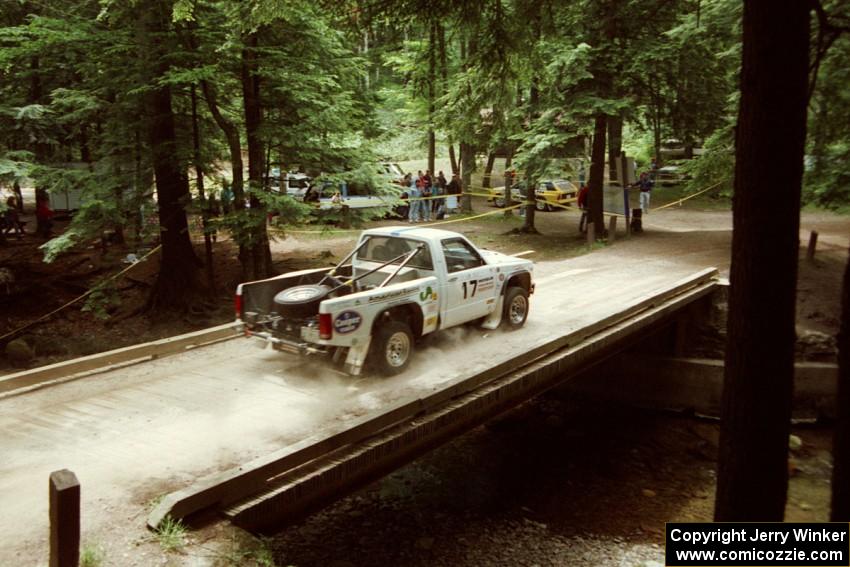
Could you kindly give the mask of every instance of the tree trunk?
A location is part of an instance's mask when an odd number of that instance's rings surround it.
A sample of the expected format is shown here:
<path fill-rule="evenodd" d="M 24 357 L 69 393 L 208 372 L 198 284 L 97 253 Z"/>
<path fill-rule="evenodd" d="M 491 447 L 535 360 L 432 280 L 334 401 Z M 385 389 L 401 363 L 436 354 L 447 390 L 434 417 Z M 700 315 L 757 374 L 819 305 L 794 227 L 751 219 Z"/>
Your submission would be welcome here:
<path fill-rule="evenodd" d="M 467 143 L 461 142 L 460 147 L 461 157 L 461 177 L 463 188 L 463 193 L 461 201 L 461 208 L 462 212 L 467 213 L 473 212 L 470 191 L 472 191 L 471 184 L 471 176 L 475 168 L 475 158 L 473 149 L 471 144 Z"/>
<path fill-rule="evenodd" d="M 114 202 L 118 213 L 111 224 L 112 229 L 114 232 L 113 243 L 123 245 L 126 243 L 125 234 L 126 212 L 127 208 L 125 201 L 125 191 L 126 187 L 122 184 L 116 184 L 113 188 L 112 193 Z M 121 166 L 114 166 L 116 179 L 125 179 Z"/>
<path fill-rule="evenodd" d="M 189 234 L 185 205 L 190 199 L 188 178 L 181 162 L 175 129 L 175 123 L 170 86 L 161 85 L 150 89 L 145 97 L 148 116 L 147 121 L 148 135 L 155 178 L 160 228 L 161 250 L 160 270 L 148 301 L 148 308 L 154 310 L 184 310 L 197 297 L 200 286 L 197 275 L 200 264 L 194 252 Z M 171 3 L 166 1 L 148 5 L 141 11 L 148 38 L 160 38 L 167 33 L 171 19 Z M 162 52 L 165 48 L 160 40 L 146 45 L 146 55 L 151 63 L 149 85 L 155 85 L 169 70 L 167 61 Z"/>
<path fill-rule="evenodd" d="M 524 222 L 520 232 L 527 233 L 537 233 L 535 225 L 535 220 L 536 208 L 534 198 L 535 200 L 535 188 L 539 182 L 539 180 L 536 176 L 526 175 L 526 186 L 525 213 Z"/>
<path fill-rule="evenodd" d="M 623 121 L 622 116 L 610 116 L 608 119 L 608 161 L 609 181 L 618 181 L 617 168 L 617 161 L 622 150 L 622 139 Z"/>
<path fill-rule="evenodd" d="M 80 147 L 80 157 L 81 161 L 87 164 L 89 171 L 93 171 L 93 162 L 89 143 L 88 130 L 88 126 L 84 124 L 80 128 L 78 139 Z"/>
<path fill-rule="evenodd" d="M 272 146 L 272 141 L 270 140 L 265 149 L 265 155 L 263 169 L 263 190 L 267 192 L 270 188 L 270 178 Z"/>
<path fill-rule="evenodd" d="M 662 128 L 661 119 L 661 103 L 658 99 L 653 106 L 653 134 L 655 158 L 656 167 L 658 168 L 662 167 L 663 161 L 661 153 L 661 126 Z"/>
<path fill-rule="evenodd" d="M 142 166 L 142 145 L 140 128 L 137 124 L 134 130 L 134 174 L 132 208 L 133 213 L 134 237 L 134 242 L 137 248 L 141 246 L 145 221 L 143 213 L 143 205 L 145 197 L 144 187 L 146 187 Z"/>
<path fill-rule="evenodd" d="M 199 199 L 202 204 L 201 212 L 202 218 L 202 225 L 204 233 L 205 253 L 208 282 L 208 286 L 211 293 L 215 291 L 215 281 L 214 260 L 212 246 L 212 238 L 209 228 L 210 202 L 205 194 L 203 166 L 201 160 L 200 137 L 198 120 L 196 87 L 193 83 L 191 90 L 192 127 L 193 145 L 193 153 L 196 176 L 196 182 Z"/>
<path fill-rule="evenodd" d="M 369 42 L 369 31 L 367 28 L 363 33 L 363 41 L 362 52 L 364 57 L 368 62 Z M 370 80 L 370 76 L 367 68 L 367 72 L 365 73 L 364 80 L 365 91 L 367 92 L 371 89 Z"/>
<path fill-rule="evenodd" d="M 731 282 L 715 516 L 716 521 L 783 521 L 787 493 L 788 467 L 787 457 L 793 385 L 795 336 L 795 299 L 799 245 L 798 237 L 803 156 L 806 132 L 807 76 L 809 32 L 809 4 L 802 2 L 777 3 L 770 0 L 744 0 L 741 96 L 736 135 Z"/>
<path fill-rule="evenodd" d="M 591 163 L 588 184 L 588 197 L 587 201 L 588 213 L 588 220 L 594 224 L 596 238 L 602 238 L 604 231 L 603 204 L 604 171 L 605 157 L 607 117 L 599 112 L 595 118 L 594 134 L 592 144 Z"/>
<path fill-rule="evenodd" d="M 230 155 L 232 181 L 231 188 L 233 195 L 233 205 L 236 212 L 241 213 L 245 208 L 243 165 L 240 136 L 237 126 L 222 114 L 218 105 L 216 92 L 208 82 L 202 80 L 201 85 L 207 105 L 214 120 L 224 134 L 227 141 Z M 249 248 L 246 244 L 246 239 L 236 234 L 239 247 L 238 257 L 240 261 L 242 281 L 253 279 L 252 264 L 249 260 L 250 254 Z"/>
<path fill-rule="evenodd" d="M 256 279 L 272 276 L 271 259 L 266 221 L 266 212 L 255 192 L 263 191 L 263 143 L 261 138 L 262 112 L 260 97 L 260 79 L 258 73 L 258 39 L 256 31 L 245 35 L 241 61 L 241 74 L 246 134 L 248 149 L 248 159 L 249 185 L 251 189 L 250 199 L 252 220 L 250 244 L 247 260 L 250 266 L 250 276 Z"/>
<path fill-rule="evenodd" d="M 469 193 L 473 189 L 471 186 L 471 176 L 476 167 L 475 158 L 474 139 L 467 138 L 460 141 L 461 176 L 464 193 L 461 200 L 461 210 L 465 213 L 473 213 L 471 196 Z M 469 69 L 471 63 L 470 62 L 477 50 L 477 39 L 474 34 L 469 38 L 468 45 L 462 38 L 460 47 L 461 51 L 461 59 L 464 69 Z M 467 81 L 466 88 L 468 100 L 472 100 L 472 85 Z"/>
<path fill-rule="evenodd" d="M 232 178 L 231 188 L 234 195 L 234 207 L 237 211 L 244 209 L 244 180 L 243 171 L 244 165 L 242 159 L 241 142 L 237 126 L 221 114 L 215 90 L 207 81 L 202 81 L 201 85 L 207 105 L 214 120 L 224 134 L 227 141 L 230 155 Z"/>
<path fill-rule="evenodd" d="M 455 152 L 454 145 L 451 140 L 449 140 L 448 147 L 449 156 L 452 170 L 452 174 L 459 174 L 460 172 L 458 161 Z"/>
<path fill-rule="evenodd" d="M 448 68 L 444 26 L 437 20 L 435 24 L 437 27 L 437 36 L 439 48 L 440 67 L 441 79 L 441 89 L 442 95 L 446 95 L 448 88 Z M 456 157 L 453 140 L 449 137 L 447 141 L 451 169 L 453 174 L 459 174 L 458 162 Z"/>
<path fill-rule="evenodd" d="M 496 156 L 494 151 L 488 152 L 488 158 L 486 163 L 484 172 L 482 180 L 482 184 L 483 188 L 490 188 L 492 184 L 491 182 L 492 172 L 494 167 Z"/>
<path fill-rule="evenodd" d="M 836 405 L 837 413 L 833 446 L 833 466 L 832 487 L 831 520 L 835 522 L 850 522 L 850 259 L 848 259 L 843 281 L 841 307 L 841 325 L 838 337 L 838 359 L 839 371 L 838 392 Z"/>
<path fill-rule="evenodd" d="M 435 142 L 434 117 L 436 108 L 436 92 L 437 52 L 438 48 L 437 41 L 437 27 L 436 18 L 433 18 L 430 25 L 429 38 L 428 98 L 428 147 L 427 168 L 431 176 L 435 178 L 435 155 L 436 151 Z"/>

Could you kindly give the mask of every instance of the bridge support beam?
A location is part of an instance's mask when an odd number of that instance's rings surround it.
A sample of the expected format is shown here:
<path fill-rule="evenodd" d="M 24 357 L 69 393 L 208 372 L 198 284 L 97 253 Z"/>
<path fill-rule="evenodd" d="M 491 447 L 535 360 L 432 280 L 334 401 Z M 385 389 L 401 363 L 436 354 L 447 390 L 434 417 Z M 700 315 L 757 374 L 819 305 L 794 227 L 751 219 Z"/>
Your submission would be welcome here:
<path fill-rule="evenodd" d="M 574 393 L 641 407 L 691 412 L 701 415 L 719 417 L 723 382 L 723 360 L 645 355 L 632 352 L 620 354 L 597 367 L 591 376 L 577 378 L 566 387 Z M 793 417 L 798 419 L 834 418 L 836 403 L 837 365 L 833 363 L 803 362 L 795 364 L 795 383 Z"/>

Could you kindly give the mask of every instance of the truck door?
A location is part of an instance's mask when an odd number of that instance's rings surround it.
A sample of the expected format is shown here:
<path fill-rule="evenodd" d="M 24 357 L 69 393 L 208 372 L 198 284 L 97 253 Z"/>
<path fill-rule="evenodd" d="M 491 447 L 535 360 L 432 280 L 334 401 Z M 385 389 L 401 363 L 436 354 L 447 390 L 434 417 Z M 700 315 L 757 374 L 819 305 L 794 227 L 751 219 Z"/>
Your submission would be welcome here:
<path fill-rule="evenodd" d="M 490 311 L 495 292 L 495 268 L 486 264 L 475 248 L 462 238 L 449 238 L 441 241 L 441 245 L 447 272 L 446 283 L 443 294 L 446 301 L 446 307 L 441 327 L 445 328 L 486 316 Z"/>

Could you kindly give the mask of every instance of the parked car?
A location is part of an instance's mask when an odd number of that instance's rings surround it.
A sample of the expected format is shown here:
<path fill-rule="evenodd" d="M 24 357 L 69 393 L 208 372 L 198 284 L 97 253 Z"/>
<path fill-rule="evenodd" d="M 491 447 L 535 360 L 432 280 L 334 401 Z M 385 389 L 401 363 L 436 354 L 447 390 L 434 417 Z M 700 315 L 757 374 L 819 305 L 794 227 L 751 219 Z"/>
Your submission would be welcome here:
<path fill-rule="evenodd" d="M 391 162 L 382 162 L 379 164 L 379 174 L 386 176 L 392 183 L 401 183 L 405 175 L 403 170 L 399 164 Z"/>
<path fill-rule="evenodd" d="M 570 205 L 577 198 L 578 188 L 569 180 L 558 179 L 540 181 L 535 192 L 535 200 L 537 211 L 548 211 Z M 491 196 L 488 199 L 493 205 L 500 208 L 505 206 L 504 187 L 497 187 L 489 190 Z M 524 200 L 526 195 L 526 182 L 518 182 L 511 187 L 511 194 L 514 201 Z"/>
<path fill-rule="evenodd" d="M 302 173 L 287 173 L 284 179 L 285 183 L 285 193 L 299 200 L 303 200 L 304 195 L 312 180 L 312 178 Z M 276 167 L 270 171 L 269 182 L 271 190 L 275 192 L 282 192 L 281 185 L 280 171 L 275 172 Z"/>

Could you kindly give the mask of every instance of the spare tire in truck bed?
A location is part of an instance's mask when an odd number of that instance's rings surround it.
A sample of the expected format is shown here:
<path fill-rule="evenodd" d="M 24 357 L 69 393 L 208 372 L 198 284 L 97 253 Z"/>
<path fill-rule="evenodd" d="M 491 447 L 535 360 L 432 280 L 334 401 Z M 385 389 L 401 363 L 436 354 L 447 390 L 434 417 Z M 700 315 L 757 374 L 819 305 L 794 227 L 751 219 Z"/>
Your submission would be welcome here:
<path fill-rule="evenodd" d="M 277 313 L 284 317 L 301 318 L 306 318 L 318 314 L 319 305 L 323 299 L 325 299 L 330 292 L 332 288 L 326 285 L 299 285 L 282 291 L 275 295 L 274 300 L 275 306 Z"/>

